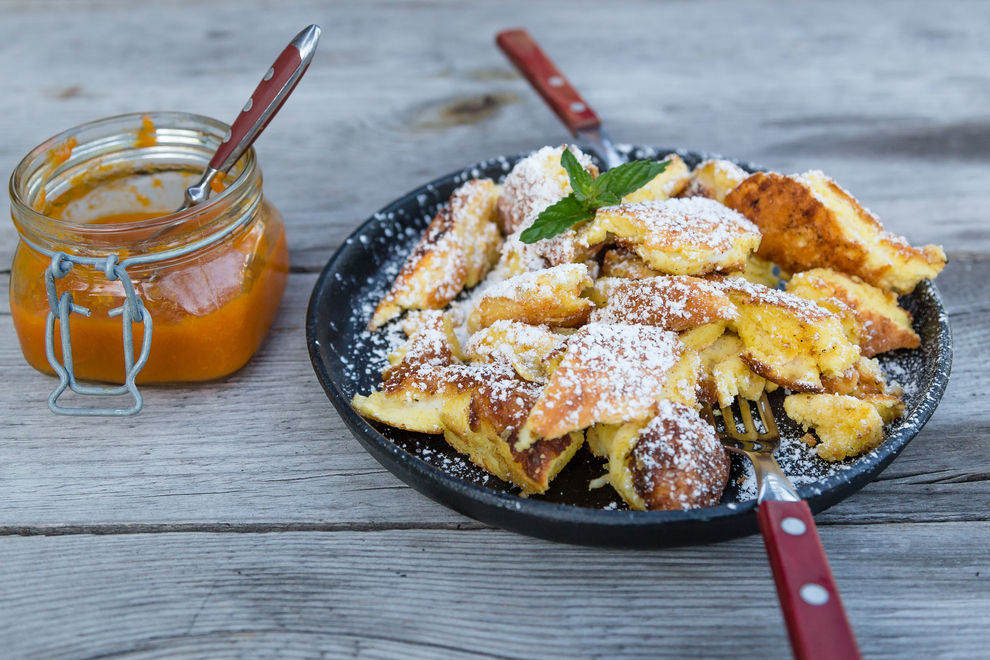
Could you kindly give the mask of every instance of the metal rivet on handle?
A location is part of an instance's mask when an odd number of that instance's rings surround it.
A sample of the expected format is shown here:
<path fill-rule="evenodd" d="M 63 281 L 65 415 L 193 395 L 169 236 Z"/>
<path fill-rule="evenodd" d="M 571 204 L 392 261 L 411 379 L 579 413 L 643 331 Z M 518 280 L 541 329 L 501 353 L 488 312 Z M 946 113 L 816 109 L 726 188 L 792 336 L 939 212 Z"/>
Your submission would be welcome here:
<path fill-rule="evenodd" d="M 786 517 L 781 522 L 781 529 L 785 532 L 791 535 L 798 536 L 804 534 L 807 528 L 803 521 L 794 517 Z"/>
<path fill-rule="evenodd" d="M 570 107 L 571 111 L 577 113 L 583 112 L 586 108 L 585 104 L 578 102 L 573 102 Z"/>
<path fill-rule="evenodd" d="M 253 98 L 249 98 L 242 110 L 242 112 L 246 112 L 250 111 L 253 106 Z"/>
<path fill-rule="evenodd" d="M 271 80 L 274 75 L 274 69 L 270 67 L 264 76 L 263 79 L 265 81 Z"/>
<path fill-rule="evenodd" d="M 803 601 L 811 605 L 820 606 L 826 604 L 829 600 L 829 592 L 823 587 L 814 583 L 809 583 L 802 586 L 799 593 Z"/>
<path fill-rule="evenodd" d="M 548 80 L 548 84 L 553 87 L 562 87 L 565 83 L 564 79 L 560 76 L 551 76 Z"/>

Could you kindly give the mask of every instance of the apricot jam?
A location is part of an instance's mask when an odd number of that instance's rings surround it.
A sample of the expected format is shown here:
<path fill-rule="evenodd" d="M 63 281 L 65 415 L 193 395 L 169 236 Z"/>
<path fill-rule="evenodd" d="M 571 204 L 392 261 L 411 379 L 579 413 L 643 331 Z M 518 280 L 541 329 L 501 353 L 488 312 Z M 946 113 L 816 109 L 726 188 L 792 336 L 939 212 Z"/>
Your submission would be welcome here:
<path fill-rule="evenodd" d="M 110 311 L 124 304 L 125 292 L 121 282 L 108 280 L 104 267 L 84 264 L 116 254 L 154 326 L 147 362 L 135 378 L 137 383 L 186 382 L 219 379 L 241 368 L 258 349 L 275 317 L 287 279 L 289 262 L 283 219 L 262 194 L 262 179 L 253 148 L 236 164 L 208 201 L 182 212 L 171 212 L 182 203 L 184 188 L 198 178 L 228 128 L 215 120 L 182 113 L 154 113 L 110 118 L 75 128 L 45 142 L 25 157 L 11 178 L 11 212 L 20 237 L 11 269 L 10 303 L 13 320 L 26 361 L 41 372 L 54 373 L 46 354 L 46 324 L 51 306 L 44 276 L 56 252 L 77 260 L 65 276 L 54 280 L 58 296 L 70 291 L 73 304 L 87 308 L 91 314 L 72 313 L 69 322 L 74 378 L 123 384 L 125 372 L 121 317 L 110 317 Z M 59 320 L 54 321 L 54 358 L 63 364 Z M 133 331 L 134 355 L 143 348 L 140 324 Z"/>

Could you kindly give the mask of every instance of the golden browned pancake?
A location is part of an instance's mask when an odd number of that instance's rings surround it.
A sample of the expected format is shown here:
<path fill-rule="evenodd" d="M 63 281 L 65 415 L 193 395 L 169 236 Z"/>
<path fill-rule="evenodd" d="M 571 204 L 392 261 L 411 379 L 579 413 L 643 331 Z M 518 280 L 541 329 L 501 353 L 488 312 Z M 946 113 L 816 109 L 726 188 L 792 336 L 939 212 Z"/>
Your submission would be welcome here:
<path fill-rule="evenodd" d="M 787 176 L 774 173 L 754 173 L 726 196 L 725 203 L 757 224 L 764 235 L 757 254 L 791 272 L 798 272 L 820 267 L 825 267 L 856 276 L 873 285 L 900 293 L 909 293 L 923 279 L 934 278 L 944 267 L 946 260 L 943 250 L 932 244 L 919 249 L 910 246 L 904 238 L 887 232 L 877 218 L 822 172 L 813 171 L 800 175 Z"/>
<path fill-rule="evenodd" d="M 760 242 L 760 233 L 754 225 L 739 214 L 713 200 L 699 197 L 686 199 L 671 199 L 659 202 L 643 202 L 599 209 L 595 217 L 580 233 L 581 240 L 588 245 L 598 244 L 613 236 L 618 244 L 635 252 L 651 268 L 664 274 L 685 275 L 700 275 L 718 271 L 741 270 L 748 255 L 756 249 Z"/>
<path fill-rule="evenodd" d="M 661 201 L 677 196 L 689 182 L 691 175 L 690 170 L 681 157 L 673 152 L 658 160 L 667 160 L 668 164 L 665 170 L 644 186 L 622 198 L 621 203 L 630 203 L 652 201 Z"/>
<path fill-rule="evenodd" d="M 591 323 L 582 327 L 568 339 L 566 353 L 534 407 L 520 435 L 516 448 L 525 448 L 538 438 L 558 437 L 572 431 L 584 429 L 595 423 L 615 424 L 639 420 L 644 421 L 655 415 L 659 400 L 670 399 L 694 405 L 698 370 L 698 355 L 683 345 L 675 333 L 648 326 Z"/>
<path fill-rule="evenodd" d="M 630 423 L 619 426 L 597 425 L 588 430 L 589 446 L 595 454 L 608 459 L 608 472 L 604 477 L 631 508 L 639 510 L 675 510 L 713 506 L 719 502 L 729 476 L 729 460 L 712 427 L 700 417 L 694 407 L 665 400 L 659 403 L 657 415 L 644 426 L 640 423 Z"/>
<path fill-rule="evenodd" d="M 813 428 L 817 434 L 819 442 L 816 447 L 817 455 L 827 461 L 836 461 L 859 455 L 876 447 L 883 441 L 883 420 L 875 407 L 868 402 L 850 396 L 831 394 L 794 394 L 785 398 L 784 407 L 786 414 L 806 430 Z"/>
<path fill-rule="evenodd" d="M 601 272 L 602 277 L 626 278 L 631 279 L 639 279 L 658 276 L 662 274 L 650 268 L 636 253 L 621 247 L 615 247 L 606 251 L 603 256 Z"/>
<path fill-rule="evenodd" d="M 743 270 L 736 273 L 749 281 L 773 288 L 777 288 L 782 282 L 786 282 L 791 275 L 774 264 L 758 257 L 754 254 L 749 254 Z"/>
<path fill-rule="evenodd" d="M 725 331 L 727 326 L 727 321 L 719 321 L 702 325 L 679 333 L 679 337 L 686 347 L 696 351 L 701 351 L 709 347 L 721 337 Z"/>
<path fill-rule="evenodd" d="M 845 275 L 829 269 L 818 268 L 793 275 L 787 287 L 788 292 L 816 302 L 838 315 L 850 317 L 857 330 L 855 334 L 863 355 L 871 357 L 887 351 L 903 348 L 919 348 L 921 338 L 913 331 L 911 315 L 899 306 L 895 293 L 869 285 L 858 277 Z"/>
<path fill-rule="evenodd" d="M 459 358 L 460 352 L 448 318 L 437 311 L 422 315 L 413 336 L 399 352 L 397 362 L 386 369 L 381 389 L 367 396 L 355 395 L 351 404 L 363 416 L 397 428 L 426 433 L 443 433 L 448 443 L 475 463 L 504 480 L 514 483 L 527 492 L 544 492 L 551 480 L 575 453 L 583 441 L 583 433 L 573 433 L 552 439 L 541 439 L 525 450 L 514 449 L 516 434 L 542 390 L 540 386 L 520 379 L 506 360 L 496 360 L 486 363 L 464 364 Z"/>
<path fill-rule="evenodd" d="M 361 415 L 398 428 L 426 433 L 442 433 L 439 410 L 444 398 L 454 395 L 465 387 L 492 375 L 468 367 L 461 362 L 459 345 L 448 317 L 438 310 L 419 314 L 417 325 L 410 339 L 390 358 L 391 365 L 384 371 L 381 389 L 366 396 L 354 395 L 352 405 Z"/>
<path fill-rule="evenodd" d="M 467 455 L 472 462 L 503 480 L 513 483 L 527 493 L 544 493 L 551 481 L 579 449 L 585 439 L 583 433 L 575 432 L 553 439 L 541 439 L 522 451 L 515 448 L 517 433 L 541 391 L 539 386 L 511 377 L 502 377 L 480 382 L 458 395 L 445 399 L 440 411 L 445 440 L 456 450 Z"/>
<path fill-rule="evenodd" d="M 508 277 L 570 263 L 581 263 L 593 258 L 600 249 L 600 245 L 587 245 L 575 229 L 569 229 L 558 235 L 532 243 L 523 243 L 520 239 L 522 232 L 530 226 L 528 222 L 523 228 L 506 237 L 498 263 L 498 271 Z"/>
<path fill-rule="evenodd" d="M 547 326 L 536 326 L 508 320 L 500 320 L 471 336 L 464 349 L 467 359 L 477 362 L 487 362 L 504 361 L 511 365 L 518 375 L 527 381 L 545 383 L 554 367 L 552 355 L 561 354 L 565 338 L 550 331 Z"/>
<path fill-rule="evenodd" d="M 552 147 L 547 146 L 540 149 L 516 163 L 504 180 L 498 202 L 498 217 L 505 235 L 511 234 L 531 223 L 535 216 L 572 192 L 568 175 L 559 162 L 564 146 Z M 599 173 L 589 157 L 574 146 L 568 146 L 578 160 L 594 177 Z"/>
<path fill-rule="evenodd" d="M 701 362 L 701 373 L 698 390 L 700 399 L 724 407 L 730 406 L 737 395 L 749 400 L 758 400 L 764 391 L 773 391 L 777 386 L 751 370 L 741 356 L 745 349 L 742 341 L 734 333 L 725 333 L 706 348 L 699 350 L 699 355 Z"/>
<path fill-rule="evenodd" d="M 711 159 L 703 162 L 695 168 L 685 189 L 679 195 L 683 197 L 707 197 L 723 203 L 727 194 L 750 175 L 731 161 Z"/>
<path fill-rule="evenodd" d="M 439 211 L 401 269 L 389 291 L 377 307 L 369 324 L 369 329 L 377 329 L 407 309 L 442 309 L 466 286 L 470 287 L 478 283 L 496 260 L 502 240 L 495 219 L 495 205 L 499 188 L 489 179 L 467 181 L 454 192 L 449 203 Z"/>
<path fill-rule="evenodd" d="M 593 311 L 589 320 L 593 322 L 637 324 L 650 325 L 679 332 L 707 324 L 736 317 L 736 311 L 729 297 L 713 282 L 692 276 L 662 276 L 653 278 L 624 281 L 608 292 L 605 306 Z"/>
<path fill-rule="evenodd" d="M 593 285 L 586 264 L 563 264 L 552 268 L 515 276 L 491 287 L 485 291 L 468 320 L 468 326 L 473 331 L 487 327 L 499 320 L 513 320 L 532 325 L 545 324 L 552 327 L 572 327 L 584 323 L 595 306 L 590 300 L 581 297 L 582 290 Z"/>
<path fill-rule="evenodd" d="M 822 392 L 821 375 L 838 375 L 854 364 L 860 356 L 859 347 L 849 342 L 837 316 L 815 303 L 796 296 L 739 278 L 718 278 L 719 282 L 737 308 L 739 316 L 728 326 L 737 333 L 745 347 L 740 356 L 754 372 L 780 385 L 796 391 Z"/>
<path fill-rule="evenodd" d="M 869 403 L 875 407 L 886 424 L 904 415 L 905 407 L 902 398 L 903 392 L 900 387 L 889 386 L 886 382 L 877 360 L 861 356 L 859 361 L 840 375 L 822 378 L 823 387 L 827 393 L 853 396 Z"/>

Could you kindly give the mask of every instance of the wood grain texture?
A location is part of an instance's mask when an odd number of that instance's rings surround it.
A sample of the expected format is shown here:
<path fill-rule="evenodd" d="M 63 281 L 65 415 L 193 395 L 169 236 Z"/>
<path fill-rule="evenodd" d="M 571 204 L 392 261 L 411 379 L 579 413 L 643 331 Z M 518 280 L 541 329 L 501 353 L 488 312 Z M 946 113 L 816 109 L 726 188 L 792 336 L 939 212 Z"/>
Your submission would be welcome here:
<path fill-rule="evenodd" d="M 990 235 L 985 230 L 984 191 L 990 164 L 990 42 L 990 12 L 980 0 L 947 4 L 923 2 L 821 3 L 800 10 L 780 1 L 735 7 L 724 0 L 673 3 L 627 2 L 619 13 L 608 3 L 578 0 L 561 9 L 555 3 L 524 0 L 466 5 L 448 2 L 398 3 L 294 3 L 290 6 L 224 1 L 206 3 L 4 2 L 1 51 L 5 86 L 0 105 L 0 171 L 9 172 L 26 152 L 45 138 L 81 122 L 115 114 L 153 109 L 186 110 L 231 121 L 284 41 L 309 22 L 321 23 L 327 34 L 304 81 L 257 144 L 268 195 L 286 215 L 295 266 L 316 269 L 357 223 L 403 192 L 478 160 L 564 141 L 568 133 L 493 45 L 494 33 L 513 24 L 526 26 L 601 116 L 616 141 L 673 146 L 722 153 L 788 172 L 819 168 L 836 177 L 895 230 L 918 242 L 939 242 L 951 251 L 989 251 Z M 9 224 L 0 226 L 0 265 L 9 263 L 14 233 Z M 53 35 L 42 49 L 35 47 L 40 35 Z M 31 52 L 28 65 L 18 56 Z"/>
<path fill-rule="evenodd" d="M 509 0 L 498 2 L 265 3 L 260 0 L 144 3 L 0 0 L 0 68 L 0 171 L 9 172 L 30 148 L 56 132 L 91 119 L 142 110 L 187 110 L 230 121 L 285 40 L 309 23 L 321 23 L 325 36 L 306 78 L 257 144 L 267 193 L 287 218 L 294 271 L 278 319 L 260 353 L 239 374 L 205 386 L 145 388 L 146 408 L 137 418 L 99 421 L 53 417 L 43 404 L 54 382 L 24 364 L 12 328 L 5 275 L 0 277 L 0 639 L 3 657 L 576 657 L 769 657 L 783 654 L 787 642 L 760 538 L 652 553 L 594 550 L 550 544 L 488 528 L 421 497 L 378 466 L 350 436 L 324 396 L 310 367 L 302 324 L 315 274 L 348 233 L 374 211 L 413 187 L 477 160 L 564 141 L 568 134 L 492 44 L 497 29 L 526 26 L 602 117 L 615 140 L 720 152 L 786 172 L 822 168 L 913 242 L 944 244 L 952 261 L 937 282 L 950 312 L 956 355 L 948 391 L 932 420 L 876 482 L 816 518 L 861 647 L 868 657 L 979 657 L 990 644 L 986 548 L 990 542 L 990 308 L 990 234 L 987 230 L 986 182 L 990 179 L 990 10 L 984 2 L 742 3 L 718 0 L 679 3 Z M 0 225 L 0 273 L 7 273 L 17 237 L 12 225 Z"/>
<path fill-rule="evenodd" d="M 8 538 L 0 540 L 4 614 L 0 626 L 6 652 L 19 657 L 50 658 L 106 657 L 157 658 L 181 656 L 445 658 L 781 657 L 787 643 L 760 538 L 751 538 L 709 546 L 652 552 L 595 550 L 549 544 L 496 530 L 448 531 L 409 530 L 355 533 L 176 534 Z M 821 530 L 846 606 L 866 657 L 976 657 L 990 644 L 985 609 L 989 577 L 985 551 L 990 542 L 990 522 L 913 525 L 834 526 Z"/>
<path fill-rule="evenodd" d="M 221 382 L 195 387 L 143 387 L 146 409 L 134 418 L 103 421 L 97 428 L 89 419 L 53 417 L 43 403 L 55 380 L 32 370 L 20 357 L 8 316 L 0 316 L 0 359 L 10 386 L 0 389 L 0 407 L 19 412 L 9 423 L 11 441 L 5 443 L 0 477 L 0 533 L 57 533 L 49 528 L 67 525 L 76 531 L 152 525 L 275 527 L 335 525 L 454 524 L 467 520 L 409 489 L 370 458 L 351 436 L 327 400 L 312 371 L 306 347 L 304 325 L 305 309 L 316 275 L 293 273 L 275 327 L 262 349 L 244 370 Z M 931 421 L 876 483 L 819 517 L 821 523 L 969 520 L 990 520 L 990 404 L 982 394 L 990 389 L 990 375 L 980 366 L 990 362 L 990 345 L 978 341 L 990 325 L 990 307 L 976 290 L 990 279 L 990 258 L 954 260 L 938 280 L 955 335 L 955 361 L 948 391 Z"/>

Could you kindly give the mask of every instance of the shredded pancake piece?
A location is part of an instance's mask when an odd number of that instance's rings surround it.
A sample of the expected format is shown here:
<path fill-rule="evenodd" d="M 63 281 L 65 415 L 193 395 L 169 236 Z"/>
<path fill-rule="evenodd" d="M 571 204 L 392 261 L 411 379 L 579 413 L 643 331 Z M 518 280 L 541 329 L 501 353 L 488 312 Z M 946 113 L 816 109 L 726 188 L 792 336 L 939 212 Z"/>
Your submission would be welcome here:
<path fill-rule="evenodd" d="M 671 399 L 694 404 L 699 364 L 697 354 L 683 345 L 675 333 L 648 326 L 588 323 L 569 338 L 566 353 L 534 407 L 521 433 L 517 448 L 525 448 L 537 438 L 555 437 L 599 423 L 611 424 L 648 419 L 655 415 L 660 399 Z"/>
<path fill-rule="evenodd" d="M 448 204 L 440 209 L 407 259 L 386 296 L 379 303 L 369 324 L 369 329 L 375 330 L 408 309 L 441 309 L 451 302 L 463 288 L 475 285 L 483 278 L 497 258 L 502 239 L 495 218 L 495 206 L 499 187 L 489 179 L 467 181 L 455 191 Z"/>
<path fill-rule="evenodd" d="M 754 372 L 775 383 L 796 391 L 823 392 L 821 375 L 838 375 L 853 365 L 860 357 L 859 348 L 848 340 L 838 317 L 815 303 L 793 295 L 739 278 L 718 278 L 721 285 L 736 306 L 740 316 L 730 323 L 746 347 L 740 356 Z"/>
<path fill-rule="evenodd" d="M 740 183 L 748 177 L 748 173 L 730 161 L 711 159 L 703 162 L 696 167 L 692 173 L 689 183 L 681 194 L 682 197 L 707 197 L 723 203 L 726 195 Z"/>
<path fill-rule="evenodd" d="M 757 254 L 793 273 L 820 267 L 825 267 L 859 277 L 872 285 L 899 293 L 910 293 L 921 280 L 934 278 L 946 264 L 945 252 L 938 246 L 913 247 L 902 237 L 886 231 L 878 219 L 845 190 L 818 170 L 798 175 L 757 172 L 750 176 L 726 196 L 725 203 L 757 224 L 764 237 Z"/>
<path fill-rule="evenodd" d="M 614 287 L 607 295 L 607 305 L 593 311 L 590 318 L 592 322 L 617 323 L 650 325 L 679 332 L 707 324 L 736 317 L 736 310 L 728 296 L 713 282 L 692 276 L 662 276 L 623 282 Z"/>
<path fill-rule="evenodd" d="M 875 407 L 868 402 L 850 396 L 831 394 L 794 394 L 785 398 L 784 407 L 786 414 L 806 430 L 813 428 L 821 442 L 814 448 L 819 457 L 828 461 L 836 461 L 861 454 L 878 446 L 883 440 L 883 420 Z"/>
<path fill-rule="evenodd" d="M 643 202 L 599 209 L 595 217 L 581 232 L 581 239 L 588 245 L 601 243 L 611 234 L 618 244 L 633 251 L 642 258 L 649 267 L 662 273 L 680 275 L 701 275 L 717 271 L 734 271 L 742 268 L 748 255 L 760 245 L 760 233 L 757 227 L 740 214 L 713 200 L 701 197 L 653 202 Z"/>
<path fill-rule="evenodd" d="M 639 510 L 676 510 L 712 506 L 719 502 L 729 476 L 729 459 L 712 426 L 702 419 L 693 407 L 664 399 L 658 406 L 658 414 L 646 424 L 630 423 L 619 426 L 597 424 L 588 431 L 589 448 L 597 455 L 608 459 L 608 471 L 602 480 L 611 484 L 631 508 Z"/>
<path fill-rule="evenodd" d="M 856 276 L 849 276 L 827 269 L 814 269 L 794 275 L 787 287 L 788 292 L 816 302 L 836 314 L 849 320 L 855 327 L 855 336 L 849 339 L 858 343 L 864 356 L 871 357 L 887 351 L 903 348 L 913 349 L 920 347 L 920 337 L 913 331 L 911 315 L 899 306 L 895 294 L 868 284 Z"/>
<path fill-rule="evenodd" d="M 562 357 L 565 338 L 550 331 L 547 326 L 536 326 L 508 320 L 498 320 L 487 328 L 472 335 L 464 350 L 468 360 L 483 362 L 504 361 L 511 365 L 518 375 L 527 381 L 545 383 L 555 366 L 555 358 Z"/>
<path fill-rule="evenodd" d="M 588 266 L 582 263 L 558 265 L 551 268 L 515 276 L 486 289 L 468 320 L 468 326 L 473 331 L 487 327 L 499 320 L 514 320 L 533 325 L 545 324 L 552 327 L 574 327 L 584 323 L 595 306 L 593 302 L 580 296 L 584 290 L 594 284 L 588 274 Z"/>
<path fill-rule="evenodd" d="M 553 147 L 547 146 L 538 150 L 516 163 L 504 180 L 498 202 L 498 216 L 504 233 L 510 235 L 532 221 L 535 216 L 551 205 L 562 199 L 572 192 L 569 177 L 559 162 L 564 146 Z M 580 164 L 595 177 L 598 173 L 589 156 L 573 146 L 568 146 Z"/>
<path fill-rule="evenodd" d="M 605 251 L 602 260 L 601 273 L 602 277 L 609 277 L 635 279 L 640 279 L 662 275 L 657 271 L 651 268 L 635 253 L 622 247 L 614 247 Z"/>

